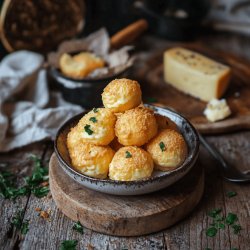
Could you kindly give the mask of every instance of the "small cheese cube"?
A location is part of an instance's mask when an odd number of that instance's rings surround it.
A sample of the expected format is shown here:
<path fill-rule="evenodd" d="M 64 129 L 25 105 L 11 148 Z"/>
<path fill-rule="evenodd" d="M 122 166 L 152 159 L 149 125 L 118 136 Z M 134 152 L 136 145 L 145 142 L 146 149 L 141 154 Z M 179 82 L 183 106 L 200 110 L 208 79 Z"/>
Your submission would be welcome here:
<path fill-rule="evenodd" d="M 224 118 L 228 117 L 231 113 L 231 111 L 228 105 L 227 104 L 225 99 L 218 100 L 216 99 L 212 99 L 207 105 L 206 109 L 204 110 L 204 114 L 209 121 L 213 122 L 224 119 Z"/>
<path fill-rule="evenodd" d="M 218 99 L 223 95 L 227 88 L 229 83 L 230 79 L 231 72 L 229 67 L 221 64 L 202 55 L 198 53 L 182 48 L 173 48 L 164 52 L 164 75 L 165 81 L 181 91 L 188 94 L 207 102 L 215 98 Z"/>

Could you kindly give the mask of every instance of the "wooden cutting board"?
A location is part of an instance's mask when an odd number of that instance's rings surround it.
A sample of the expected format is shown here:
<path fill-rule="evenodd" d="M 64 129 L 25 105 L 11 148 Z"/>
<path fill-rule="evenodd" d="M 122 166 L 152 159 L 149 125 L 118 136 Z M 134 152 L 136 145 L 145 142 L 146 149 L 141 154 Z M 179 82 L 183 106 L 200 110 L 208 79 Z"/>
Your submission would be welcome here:
<path fill-rule="evenodd" d="M 212 123 L 207 120 L 203 113 L 206 106 L 206 103 L 183 93 L 177 90 L 168 84 L 165 83 L 163 79 L 163 52 L 166 50 L 157 51 L 145 64 L 145 69 L 141 73 L 144 77 L 145 81 L 143 90 L 147 96 L 155 98 L 157 101 L 156 105 L 162 106 L 166 106 L 173 109 L 187 117 L 200 132 L 206 134 L 220 133 L 244 129 L 250 129 L 250 63 L 234 55 L 227 53 L 212 50 L 199 44 L 178 44 L 177 46 L 184 47 L 199 52 L 224 64 L 229 65 L 232 69 L 232 79 L 229 87 L 223 98 L 226 99 L 232 111 L 232 115 L 224 120 Z"/>
<path fill-rule="evenodd" d="M 196 164 L 188 174 L 175 184 L 168 188 L 151 194 L 135 196 L 117 196 L 105 194 L 88 189 L 82 186 L 70 178 L 60 167 L 57 161 L 55 154 L 53 154 L 49 162 L 50 187 L 53 198 L 57 206 L 66 216 L 75 221 L 80 221 L 82 225 L 93 230 L 106 234 L 121 236 L 134 236 L 152 233 L 169 227 L 182 219 L 193 210 L 200 200 L 202 196 L 204 187 L 204 171 L 200 164 Z"/>

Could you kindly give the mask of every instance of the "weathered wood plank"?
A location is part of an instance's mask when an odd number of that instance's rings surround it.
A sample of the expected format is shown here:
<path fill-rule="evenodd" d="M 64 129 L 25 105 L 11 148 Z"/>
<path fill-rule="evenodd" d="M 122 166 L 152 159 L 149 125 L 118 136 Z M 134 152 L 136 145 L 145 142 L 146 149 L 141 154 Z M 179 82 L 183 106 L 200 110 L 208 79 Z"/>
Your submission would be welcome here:
<path fill-rule="evenodd" d="M 0 197 L 0 223 L 1 227 L 0 234 L 0 246 L 4 249 L 12 249 L 18 246 L 18 245 L 21 240 L 21 236 L 17 230 L 11 225 L 11 221 L 14 215 L 17 213 L 18 209 L 24 209 L 25 211 L 29 199 L 29 195 L 24 197 L 18 197 L 15 201 L 11 200 L 6 200 Z M 1 167 L 1 171 L 6 170 L 10 171 L 14 173 L 18 176 L 17 183 L 18 185 L 23 183 L 23 177 L 31 173 L 33 164 L 33 162 L 30 158 L 30 154 L 35 154 L 41 157 L 44 150 L 44 145 L 40 143 L 41 144 L 33 144 L 27 147 L 13 151 L 10 153 L 0 153 L 0 165 L 2 166 L 7 163 L 7 167 Z"/>

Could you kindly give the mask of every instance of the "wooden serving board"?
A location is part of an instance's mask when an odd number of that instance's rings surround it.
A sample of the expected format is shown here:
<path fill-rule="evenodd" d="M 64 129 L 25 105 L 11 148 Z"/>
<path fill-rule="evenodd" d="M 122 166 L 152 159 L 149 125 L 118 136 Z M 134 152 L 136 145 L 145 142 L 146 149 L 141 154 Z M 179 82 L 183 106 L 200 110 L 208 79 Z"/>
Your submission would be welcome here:
<path fill-rule="evenodd" d="M 203 113 L 206 106 L 206 103 L 183 93 L 177 90 L 168 84 L 165 83 L 163 77 L 163 53 L 167 48 L 156 53 L 145 63 L 145 68 L 142 73 L 146 82 L 143 90 L 147 96 L 154 97 L 157 101 L 156 105 L 165 106 L 173 109 L 187 117 L 200 132 L 206 134 L 220 133 L 244 129 L 250 129 L 250 63 L 234 55 L 227 53 L 212 50 L 199 44 L 179 44 L 173 46 L 180 46 L 199 52 L 224 64 L 229 65 L 232 69 L 232 79 L 229 87 L 223 98 L 226 99 L 232 111 L 232 115 L 224 120 L 212 123 L 207 120 Z"/>
<path fill-rule="evenodd" d="M 195 208 L 202 196 L 204 187 L 204 172 L 202 167 L 197 163 L 190 172 L 180 181 L 168 188 L 151 194 L 136 196 L 115 196 L 93 191 L 82 186 L 66 175 L 59 165 L 54 153 L 50 160 L 49 166 L 50 184 L 51 192 L 54 200 L 57 206 L 66 216 L 75 221 L 79 221 L 87 228 L 106 234 L 121 236 L 134 236 L 152 233 L 167 228 L 182 219 Z"/>

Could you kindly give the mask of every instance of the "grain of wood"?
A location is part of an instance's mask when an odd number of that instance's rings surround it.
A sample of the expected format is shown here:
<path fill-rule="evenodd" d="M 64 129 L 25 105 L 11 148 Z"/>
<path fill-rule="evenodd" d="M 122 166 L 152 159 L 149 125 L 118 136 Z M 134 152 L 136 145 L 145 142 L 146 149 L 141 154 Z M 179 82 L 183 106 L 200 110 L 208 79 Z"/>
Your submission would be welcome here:
<path fill-rule="evenodd" d="M 250 243 L 250 201 L 249 184 L 241 185 L 227 182 L 220 177 L 215 162 L 209 154 L 202 148 L 202 163 L 206 170 L 205 193 L 201 201 L 194 212 L 184 220 L 168 229 L 158 233 L 141 237 L 116 237 L 100 234 L 84 228 L 84 234 L 82 235 L 72 230 L 73 222 L 65 217 L 56 207 L 52 199 L 47 198 L 39 199 L 32 197 L 23 197 L 16 202 L 0 199 L 0 249 L 40 249 L 58 249 L 62 241 L 66 239 L 76 239 L 79 241 L 77 249 L 98 249 L 121 250 L 122 248 L 132 250 L 143 249 L 162 249 L 173 250 L 177 249 L 184 250 L 200 250 L 209 247 L 214 250 L 230 249 L 234 247 L 242 250 L 249 249 Z M 240 133 L 211 136 L 207 137 L 209 143 L 215 145 L 229 163 L 240 169 L 250 169 L 250 156 L 249 152 L 250 132 L 240 132 Z M 238 215 L 242 230 L 239 236 L 233 234 L 227 229 L 221 232 L 213 238 L 210 238 L 205 235 L 206 228 L 209 226 L 210 220 L 207 215 L 208 211 L 221 205 L 224 212 L 234 212 Z M 214 48 L 221 49 L 225 51 L 229 50 L 250 60 L 249 39 L 244 38 L 232 35 L 217 34 L 209 37 L 207 36 L 202 39 L 203 43 L 208 44 Z M 151 37 L 145 37 L 138 41 L 138 47 L 142 49 L 138 52 L 139 58 L 136 65 L 132 70 L 132 78 L 144 81 L 143 73 L 150 73 L 144 71 L 144 64 L 148 57 L 151 56 L 154 49 L 162 49 L 167 45 L 172 44 L 162 39 L 158 39 Z M 31 162 L 27 161 L 28 153 L 33 152 L 43 156 L 45 143 L 39 143 L 38 146 L 31 145 L 20 150 L 14 151 L 8 154 L 0 154 L 0 163 L 8 161 L 12 169 L 23 169 L 23 176 L 26 175 L 26 165 L 29 172 L 31 169 Z M 16 231 L 12 231 L 10 226 L 9 221 L 17 210 L 18 205 L 24 206 L 30 198 L 24 218 L 31 218 L 30 229 L 26 237 L 21 239 Z M 43 208 L 52 207 L 51 222 L 45 221 L 37 216 L 37 213 L 33 210 L 37 206 Z M 237 196 L 230 198 L 226 197 L 227 191 L 237 191 Z M 53 150 L 51 145 L 46 152 L 44 159 L 47 160 L 50 156 Z M 144 85 L 143 88 L 148 87 Z"/>

